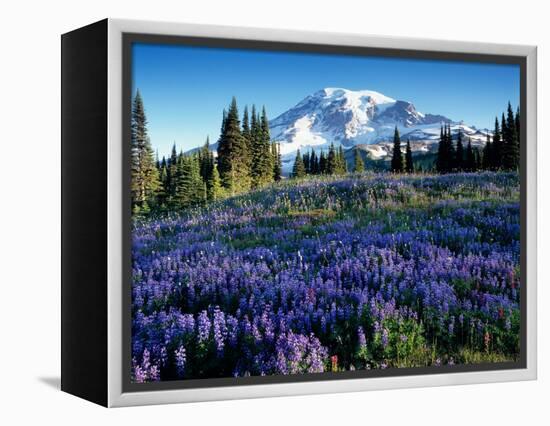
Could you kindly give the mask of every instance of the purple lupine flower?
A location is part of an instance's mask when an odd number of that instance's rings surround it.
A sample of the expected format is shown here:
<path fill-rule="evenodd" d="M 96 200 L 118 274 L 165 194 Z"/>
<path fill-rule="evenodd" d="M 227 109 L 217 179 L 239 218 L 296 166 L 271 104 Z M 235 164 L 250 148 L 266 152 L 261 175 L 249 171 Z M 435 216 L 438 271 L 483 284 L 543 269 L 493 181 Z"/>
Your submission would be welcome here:
<path fill-rule="evenodd" d="M 448 334 L 449 336 L 453 336 L 454 332 L 454 317 L 451 317 L 448 326 Z"/>
<path fill-rule="evenodd" d="M 364 332 L 363 327 L 359 326 L 358 329 L 358 340 L 360 348 L 365 348 L 367 344 L 366 337 Z"/>
<path fill-rule="evenodd" d="M 182 378 L 185 372 L 186 358 L 186 351 L 184 347 L 180 346 L 176 351 L 175 349 L 175 357 L 178 376 Z"/>
<path fill-rule="evenodd" d="M 198 341 L 201 343 L 207 340 L 210 336 L 211 322 L 205 309 L 199 315 L 197 322 L 197 333 Z"/>
<path fill-rule="evenodd" d="M 382 331 L 382 344 L 385 349 L 388 345 L 388 331 L 385 327 Z"/>
<path fill-rule="evenodd" d="M 160 378 L 160 371 L 157 365 L 151 362 L 149 349 L 144 349 L 142 356 L 142 360 L 139 364 L 134 357 L 132 364 L 132 371 L 135 383 L 142 383 L 150 381 L 158 381 Z"/>
<path fill-rule="evenodd" d="M 217 305 L 214 311 L 213 327 L 214 341 L 216 346 L 217 352 L 220 357 L 223 353 L 225 342 L 225 337 L 227 333 L 227 328 L 225 320 L 225 314 L 221 311 Z"/>

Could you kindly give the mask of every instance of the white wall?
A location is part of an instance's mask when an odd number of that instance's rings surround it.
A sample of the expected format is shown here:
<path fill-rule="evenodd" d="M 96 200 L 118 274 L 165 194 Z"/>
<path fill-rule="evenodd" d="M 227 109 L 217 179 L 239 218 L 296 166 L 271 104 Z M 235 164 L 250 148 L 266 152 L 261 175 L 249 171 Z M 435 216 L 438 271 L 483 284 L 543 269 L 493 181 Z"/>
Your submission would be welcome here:
<path fill-rule="evenodd" d="M 549 25 L 543 1 L 395 1 L 341 0 L 328 2 L 299 0 L 255 1 L 234 0 L 170 1 L 156 0 L 32 1 L 2 2 L 0 65 L 0 183 L 0 214 L 2 218 L 0 229 L 0 422 L 11 425 L 25 422 L 94 425 L 123 424 L 192 424 L 319 424 L 446 424 L 542 424 L 543 413 L 548 417 L 548 396 L 542 393 L 550 391 L 548 352 L 549 293 L 546 287 L 549 225 L 547 220 L 539 222 L 539 380 L 535 382 L 438 388 L 181 405 L 127 409 L 106 410 L 53 389 L 59 378 L 60 212 L 60 34 L 104 17 L 110 17 L 377 34 L 510 43 L 537 44 L 539 49 L 539 158 L 550 158 L 547 137 L 548 107 L 549 37 Z M 549 212 L 547 189 L 550 182 L 550 167 L 541 167 L 539 175 L 539 218 Z"/>

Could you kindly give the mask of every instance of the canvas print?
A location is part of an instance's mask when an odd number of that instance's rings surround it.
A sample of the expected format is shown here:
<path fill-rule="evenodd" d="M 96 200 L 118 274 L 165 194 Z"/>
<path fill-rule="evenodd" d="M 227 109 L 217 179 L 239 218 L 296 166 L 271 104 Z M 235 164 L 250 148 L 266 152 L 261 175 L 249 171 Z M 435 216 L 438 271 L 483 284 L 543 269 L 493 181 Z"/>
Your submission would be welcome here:
<path fill-rule="evenodd" d="M 482 62 L 232 48 L 137 42 L 132 44 L 131 172 L 131 381 L 135 383 L 239 377 L 336 374 L 348 371 L 444 368 L 514 362 L 520 358 L 520 105 L 520 66 Z"/>

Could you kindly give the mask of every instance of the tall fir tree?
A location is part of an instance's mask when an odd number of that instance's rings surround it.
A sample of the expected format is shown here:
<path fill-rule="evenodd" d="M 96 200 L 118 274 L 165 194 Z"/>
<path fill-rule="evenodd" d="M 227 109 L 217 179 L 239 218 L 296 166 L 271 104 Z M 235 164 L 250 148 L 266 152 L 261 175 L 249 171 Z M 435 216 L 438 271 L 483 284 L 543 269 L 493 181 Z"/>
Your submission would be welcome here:
<path fill-rule="evenodd" d="M 365 171 L 364 162 L 360 151 L 356 146 L 354 149 L 354 170 L 352 170 L 356 173 L 361 173 Z"/>
<path fill-rule="evenodd" d="M 299 149 L 298 148 L 296 155 L 292 173 L 293 177 L 297 178 L 301 178 L 305 176 L 306 174 L 305 166 L 303 162 L 303 158 L 301 154 Z"/>
<path fill-rule="evenodd" d="M 340 175 L 343 175 L 347 173 L 347 163 L 342 145 L 340 145 L 338 149 L 337 156 L 337 169 L 336 173 Z"/>
<path fill-rule="evenodd" d="M 520 122 L 521 121 L 520 116 L 520 112 L 519 105 L 516 110 L 515 121 L 516 131 L 518 140 L 518 144 L 520 144 L 521 139 Z"/>
<path fill-rule="evenodd" d="M 173 204 L 175 198 L 176 188 L 177 175 L 178 171 L 178 157 L 176 149 L 175 141 L 172 147 L 171 155 L 168 161 L 168 167 L 167 190 L 167 200 L 169 205 Z"/>
<path fill-rule="evenodd" d="M 338 169 L 338 166 L 337 153 L 333 143 L 331 143 L 328 154 L 327 158 L 326 167 L 326 173 L 330 175 L 332 175 L 336 173 Z"/>
<path fill-rule="evenodd" d="M 160 187 L 157 195 L 158 199 L 157 204 L 163 208 L 166 208 L 168 193 L 167 194 L 168 186 L 168 170 L 166 158 L 163 156 L 162 160 L 161 160 L 158 168 L 159 170 L 159 175 Z"/>
<path fill-rule="evenodd" d="M 498 120 L 498 117 L 495 117 L 495 125 L 492 139 L 492 143 L 488 152 L 490 156 L 487 160 L 483 159 L 483 167 L 492 170 L 496 170 L 501 169 L 502 165 L 503 143 L 501 137 L 501 132 Z M 487 140 L 489 143 L 489 138 Z"/>
<path fill-rule="evenodd" d="M 131 137 L 131 188 L 133 211 L 147 213 L 156 200 L 157 194 L 160 188 L 159 171 L 155 164 L 154 154 L 148 134 L 147 127 L 147 121 L 143 101 L 140 93 L 138 89 L 134 98 L 132 108 Z"/>
<path fill-rule="evenodd" d="M 321 151 L 319 159 L 319 169 L 318 173 L 321 174 L 327 174 L 328 172 L 328 167 L 327 165 L 328 161 L 326 153 L 323 151 Z"/>
<path fill-rule="evenodd" d="M 494 139 L 492 143 L 489 134 L 487 134 L 487 139 L 482 151 L 482 161 L 481 168 L 487 170 L 493 170 L 495 167 L 496 154 L 495 153 L 498 142 L 498 139 Z M 474 163 L 469 164 L 470 170 L 468 171 L 473 171 L 473 167 Z"/>
<path fill-rule="evenodd" d="M 207 181 L 211 173 L 213 166 L 213 159 L 212 154 L 210 150 L 210 146 L 209 137 L 207 137 L 205 143 L 199 152 L 200 174 L 203 180 Z"/>
<path fill-rule="evenodd" d="M 271 140 L 269 127 L 269 123 L 265 106 L 263 106 L 260 121 L 260 125 L 262 148 L 262 163 L 261 184 L 264 185 L 273 181 L 273 175 L 274 159 L 272 155 L 271 148 Z"/>
<path fill-rule="evenodd" d="M 504 168 L 504 158 L 506 151 L 506 138 L 508 134 L 508 131 L 506 119 L 504 113 L 502 113 L 501 118 L 501 130 L 500 137 L 501 135 L 500 156 L 500 161 L 499 159 L 500 168 Z"/>
<path fill-rule="evenodd" d="M 306 151 L 302 156 L 303 161 L 306 174 L 311 174 L 310 161 L 310 155 L 308 151 Z"/>
<path fill-rule="evenodd" d="M 212 184 L 212 175 L 214 167 L 214 158 L 213 154 L 210 149 L 209 139 L 207 136 L 206 142 L 200 150 L 198 156 L 199 165 L 200 169 L 200 175 L 203 182 L 205 183 L 206 187 L 205 191 L 209 200 L 208 195 L 211 191 L 210 185 Z"/>
<path fill-rule="evenodd" d="M 474 167 L 473 171 L 475 172 L 481 169 L 482 167 L 482 160 L 480 151 L 477 147 L 473 149 L 474 153 Z"/>
<path fill-rule="evenodd" d="M 200 177 L 200 163 L 198 154 L 192 155 L 185 155 L 181 152 L 178 158 L 178 168 L 176 190 L 175 203 L 178 208 L 186 208 L 204 203 L 207 197 L 207 191 L 204 180 Z"/>
<path fill-rule="evenodd" d="M 207 199 L 210 201 L 214 201 L 219 199 L 223 197 L 223 189 L 217 167 L 217 166 L 214 162 L 211 174 L 207 183 Z"/>
<path fill-rule="evenodd" d="M 460 127 L 459 128 L 457 138 L 456 148 L 455 155 L 454 168 L 458 171 L 459 171 L 463 170 L 464 154 L 464 149 L 462 139 L 462 131 Z"/>
<path fill-rule="evenodd" d="M 456 156 L 456 151 L 453 143 L 452 136 L 452 132 L 450 124 L 448 124 L 447 127 L 447 144 L 446 142 L 447 151 L 448 167 L 447 171 L 450 172 L 456 170 L 455 162 Z"/>
<path fill-rule="evenodd" d="M 466 150 L 465 166 L 465 170 L 469 172 L 473 172 L 475 170 L 476 166 L 476 161 L 474 153 L 471 142 L 471 138 L 468 138 L 468 142 Z"/>
<path fill-rule="evenodd" d="M 502 160 L 503 168 L 507 170 L 514 170 L 518 168 L 519 164 L 519 144 L 515 122 L 515 117 L 510 103 L 508 103 L 506 125 L 506 132 L 503 131 L 503 138 L 504 142 Z"/>
<path fill-rule="evenodd" d="M 403 160 L 401 150 L 401 144 L 399 132 L 396 125 L 394 133 L 393 146 L 391 164 L 391 171 L 395 173 L 401 173 L 403 170 Z"/>
<path fill-rule="evenodd" d="M 248 106 L 246 104 L 243 112 L 242 129 L 242 135 L 247 145 L 248 152 L 251 153 L 252 151 L 252 141 L 250 125 L 248 110 Z"/>
<path fill-rule="evenodd" d="M 446 170 L 445 153 L 446 149 L 445 146 L 446 142 L 446 138 L 443 130 L 443 126 L 441 126 L 440 133 L 440 139 L 439 139 L 437 155 L 436 162 L 436 170 L 440 173 L 444 173 Z"/>
<path fill-rule="evenodd" d="M 282 178 L 282 161 L 280 151 L 280 147 L 278 143 L 274 142 L 272 144 L 272 156 L 274 160 L 273 165 L 273 180 L 276 181 L 280 181 Z"/>
<path fill-rule="evenodd" d="M 249 190 L 251 185 L 249 164 L 250 160 L 247 144 L 241 132 L 239 117 L 236 98 L 233 97 L 223 126 L 223 130 L 218 147 L 218 167 L 222 183 L 230 195 L 234 195 Z"/>
<path fill-rule="evenodd" d="M 193 197 L 192 195 L 193 191 L 192 165 L 188 158 L 180 151 L 177 158 L 177 169 L 175 175 L 175 194 L 173 202 L 173 206 L 178 209 L 187 207 L 191 205 Z"/>
<path fill-rule="evenodd" d="M 220 135 L 218 141 L 217 151 L 218 165 L 218 170 L 220 174 L 220 178 L 223 186 L 232 184 L 229 182 L 231 173 L 231 153 L 232 151 L 231 140 L 229 140 L 225 137 L 226 133 L 227 119 L 227 112 L 224 107 L 222 114 L 222 119 L 220 129 Z"/>
<path fill-rule="evenodd" d="M 456 151 L 453 144 L 452 137 L 452 133 L 451 128 L 449 124 L 445 124 L 441 129 L 440 140 L 438 147 L 437 159 L 436 162 L 436 168 L 439 173 L 447 173 L 451 172 L 456 169 Z"/>
<path fill-rule="evenodd" d="M 516 167 L 519 169 L 520 165 L 521 155 L 521 122 L 519 105 L 516 110 L 515 123 L 516 127 L 517 147 L 518 152 L 517 163 Z"/>
<path fill-rule="evenodd" d="M 410 142 L 409 138 L 407 141 L 405 159 L 405 171 L 408 173 L 413 173 L 414 171 L 414 167 L 412 153 Z"/>
<path fill-rule="evenodd" d="M 252 105 L 251 114 L 250 129 L 251 151 L 250 150 L 251 164 L 250 170 L 251 178 L 251 184 L 253 188 L 260 186 L 262 170 L 262 151 L 261 128 L 258 114 L 257 113 L 255 105 Z"/>
<path fill-rule="evenodd" d="M 312 149 L 310 157 L 310 162 L 311 174 L 315 174 L 313 175 L 319 174 L 319 162 L 318 157 L 314 149 L 313 151 Z"/>

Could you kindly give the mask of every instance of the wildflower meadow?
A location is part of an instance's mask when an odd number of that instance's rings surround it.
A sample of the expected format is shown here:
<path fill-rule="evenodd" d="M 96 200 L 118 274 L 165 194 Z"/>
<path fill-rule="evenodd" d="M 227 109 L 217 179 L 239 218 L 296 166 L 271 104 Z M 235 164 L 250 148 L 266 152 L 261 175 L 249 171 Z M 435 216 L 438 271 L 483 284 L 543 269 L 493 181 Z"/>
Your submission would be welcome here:
<path fill-rule="evenodd" d="M 520 313 L 520 228 L 519 177 L 517 172 L 487 171 L 474 173 L 424 174 L 358 173 L 335 176 L 309 176 L 302 179 L 285 179 L 249 192 L 202 205 L 144 216 L 134 215 L 132 227 L 132 381 L 138 382 L 266 375 L 278 375 L 503 362 L 519 359 Z"/>

